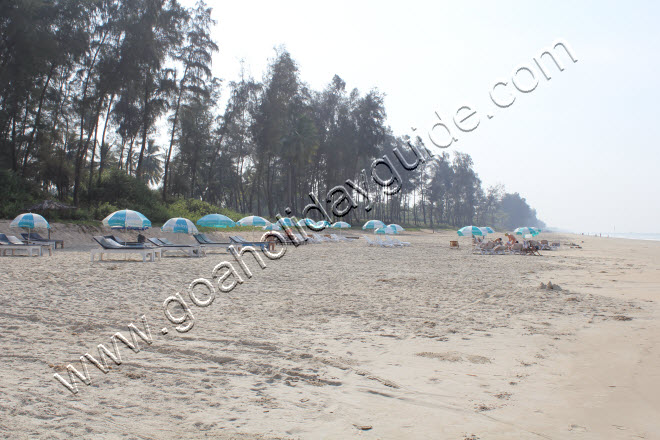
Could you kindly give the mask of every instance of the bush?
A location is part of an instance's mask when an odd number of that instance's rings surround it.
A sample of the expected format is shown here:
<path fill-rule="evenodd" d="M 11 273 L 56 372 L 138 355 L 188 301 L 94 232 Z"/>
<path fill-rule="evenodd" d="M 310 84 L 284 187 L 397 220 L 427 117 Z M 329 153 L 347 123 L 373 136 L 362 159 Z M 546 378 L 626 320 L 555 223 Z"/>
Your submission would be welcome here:
<path fill-rule="evenodd" d="M 163 223 L 170 217 L 167 207 L 162 203 L 159 192 L 151 189 L 143 182 L 131 176 L 120 170 L 113 170 L 103 174 L 100 185 L 91 190 L 91 199 L 96 201 L 97 205 L 91 208 L 96 220 L 100 220 L 115 210 L 128 209 L 139 211 L 154 223 Z"/>
<path fill-rule="evenodd" d="M 240 213 L 224 208 L 219 208 L 219 207 L 203 201 L 195 199 L 185 199 L 181 198 L 174 201 L 169 204 L 168 209 L 170 217 L 180 217 L 187 218 L 194 222 L 206 215 L 216 213 L 225 215 L 235 221 L 243 217 Z"/>
<path fill-rule="evenodd" d="M 13 218 L 21 213 L 25 212 L 25 208 L 36 203 L 43 197 L 40 191 L 33 185 L 10 170 L 0 170 L 0 194 L 2 194 L 2 201 L 0 204 L 0 218 Z"/>

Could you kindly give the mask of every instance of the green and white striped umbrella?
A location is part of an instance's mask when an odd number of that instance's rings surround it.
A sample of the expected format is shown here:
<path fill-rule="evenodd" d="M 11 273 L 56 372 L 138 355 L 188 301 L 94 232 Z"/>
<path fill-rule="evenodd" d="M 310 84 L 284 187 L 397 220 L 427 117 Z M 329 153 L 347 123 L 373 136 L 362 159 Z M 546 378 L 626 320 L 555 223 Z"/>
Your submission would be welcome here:
<path fill-rule="evenodd" d="M 31 230 L 34 229 L 50 229 L 50 225 L 45 219 L 45 218 L 38 214 L 24 213 L 17 216 L 10 224 L 10 228 L 23 228 Z"/>
<path fill-rule="evenodd" d="M 261 217 L 257 216 L 249 216 L 241 219 L 235 224 L 238 226 L 254 226 L 261 227 L 269 225 L 270 223 L 269 221 Z"/>
<path fill-rule="evenodd" d="M 490 227 L 481 227 L 480 229 L 484 230 L 489 234 L 495 233 L 495 231 Z"/>
<path fill-rule="evenodd" d="M 529 235 L 534 236 L 539 235 L 540 231 L 533 227 L 519 227 L 514 230 L 514 234 L 519 235 L 524 235 L 522 236 Z"/>
<path fill-rule="evenodd" d="M 297 222 L 297 225 L 303 227 L 315 226 L 316 224 L 312 219 L 306 218 L 304 219 L 302 219 Z"/>
<path fill-rule="evenodd" d="M 210 214 L 202 217 L 196 222 L 198 226 L 205 227 L 221 228 L 234 227 L 236 226 L 236 223 L 230 218 L 224 215 L 215 213 L 217 214 Z"/>
<path fill-rule="evenodd" d="M 331 226 L 331 224 L 326 220 L 323 220 L 319 221 L 314 225 L 318 228 L 330 228 Z"/>
<path fill-rule="evenodd" d="M 37 214 L 28 213 L 24 213 L 16 217 L 10 224 L 10 228 L 21 228 L 28 229 L 28 242 L 30 239 L 30 234 L 33 229 L 49 229 L 51 228 L 48 222 L 41 215 Z"/>
<path fill-rule="evenodd" d="M 471 236 L 475 235 L 477 236 L 481 236 L 485 235 L 481 229 L 475 226 L 465 226 L 457 231 L 458 235 L 461 236 Z"/>
<path fill-rule="evenodd" d="M 280 230 L 283 228 L 277 223 L 272 223 L 268 225 L 267 225 L 262 228 L 264 230 Z"/>
<path fill-rule="evenodd" d="M 331 228 L 340 229 L 346 229 L 351 228 L 351 225 L 346 222 L 340 221 L 339 222 L 335 222 L 335 223 L 331 225 Z"/>
<path fill-rule="evenodd" d="M 279 223 L 282 227 L 287 228 L 293 227 L 294 225 L 294 223 L 291 218 L 285 217 L 284 217 L 280 219 L 275 223 Z"/>
<path fill-rule="evenodd" d="M 131 210 L 120 210 L 109 215 L 101 222 L 106 226 L 115 229 L 125 229 L 143 230 L 151 227 L 151 221 L 139 212 Z"/>
<path fill-rule="evenodd" d="M 189 219 L 183 218 L 171 218 L 160 228 L 164 232 L 180 233 L 191 234 L 196 234 L 199 232 L 195 225 Z"/>
<path fill-rule="evenodd" d="M 396 231 L 400 233 L 401 232 L 405 231 L 405 229 L 399 225 L 397 224 L 391 224 L 387 226 L 390 227 L 392 227 L 396 229 Z"/>
<path fill-rule="evenodd" d="M 387 234 L 389 235 L 394 234 L 398 234 L 398 233 L 397 229 L 391 226 L 384 226 L 386 227 L 379 228 L 374 231 L 375 234 Z"/>
<path fill-rule="evenodd" d="M 374 230 L 381 228 L 383 228 L 386 226 L 382 221 L 376 220 L 369 220 L 363 225 L 362 229 L 365 230 L 373 229 Z"/>

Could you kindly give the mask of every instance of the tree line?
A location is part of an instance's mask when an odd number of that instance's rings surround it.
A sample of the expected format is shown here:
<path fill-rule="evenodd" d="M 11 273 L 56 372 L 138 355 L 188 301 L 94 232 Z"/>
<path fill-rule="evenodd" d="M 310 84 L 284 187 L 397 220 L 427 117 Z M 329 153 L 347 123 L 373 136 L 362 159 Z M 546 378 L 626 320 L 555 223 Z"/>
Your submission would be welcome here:
<path fill-rule="evenodd" d="M 396 135 L 387 124 L 383 94 L 377 90 L 349 90 L 344 79 L 335 74 L 323 90 L 314 90 L 301 79 L 296 61 L 285 48 L 277 48 L 262 79 L 256 79 L 241 71 L 238 80 L 225 83 L 211 73 L 212 58 L 219 47 L 210 34 L 215 24 L 210 9 L 202 0 L 188 8 L 173 0 L 5 0 L 0 6 L 0 168 L 36 186 L 45 194 L 81 207 L 98 206 L 108 194 L 109 179 L 117 180 L 118 172 L 145 184 L 165 204 L 184 199 L 202 200 L 216 206 L 272 218 L 288 208 L 298 215 L 314 193 L 323 201 L 327 190 L 349 179 L 358 181 L 361 170 L 394 148 L 409 152 L 408 142 L 427 152 L 422 139 Z M 353 210 L 346 220 L 354 223 L 370 217 L 417 226 L 484 224 L 508 227 L 539 224 L 536 213 L 520 195 L 506 193 L 501 185 L 484 189 L 469 154 L 445 152 L 412 171 L 402 171 L 403 187 L 396 195 L 386 195 L 382 191 L 372 194 L 373 211 Z"/>

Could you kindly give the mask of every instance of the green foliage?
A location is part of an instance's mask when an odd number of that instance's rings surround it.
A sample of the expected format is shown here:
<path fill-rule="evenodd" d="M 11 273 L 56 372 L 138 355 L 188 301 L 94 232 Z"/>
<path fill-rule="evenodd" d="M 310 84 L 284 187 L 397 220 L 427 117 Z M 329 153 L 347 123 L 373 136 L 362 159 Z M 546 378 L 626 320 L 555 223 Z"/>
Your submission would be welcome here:
<path fill-rule="evenodd" d="M 41 195 L 37 189 L 26 180 L 20 177 L 15 173 L 10 170 L 0 170 L 0 194 L 2 194 L 0 206 L 0 218 L 12 218 L 25 211 L 26 207 L 35 203 L 40 199 Z"/>
<path fill-rule="evenodd" d="M 225 215 L 236 221 L 242 217 L 242 215 L 233 211 L 227 209 L 221 208 L 203 201 L 195 199 L 189 199 L 181 198 L 174 201 L 167 206 L 171 217 L 180 217 L 187 218 L 194 222 L 205 215 L 210 214 L 217 213 Z"/>

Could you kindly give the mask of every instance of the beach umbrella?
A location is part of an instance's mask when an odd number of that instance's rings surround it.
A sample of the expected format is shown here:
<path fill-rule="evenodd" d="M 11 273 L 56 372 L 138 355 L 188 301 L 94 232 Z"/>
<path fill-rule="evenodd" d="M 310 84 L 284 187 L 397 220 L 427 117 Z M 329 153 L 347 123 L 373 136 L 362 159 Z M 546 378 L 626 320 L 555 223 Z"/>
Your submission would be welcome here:
<path fill-rule="evenodd" d="M 315 227 L 318 228 L 329 228 L 332 226 L 331 223 L 326 220 L 323 220 L 316 222 Z"/>
<path fill-rule="evenodd" d="M 487 236 L 489 234 L 494 233 L 494 232 L 491 228 L 487 227 L 479 227 L 479 228 L 482 232 L 483 236 Z"/>
<path fill-rule="evenodd" d="M 224 215 L 219 214 L 215 214 L 210 214 L 202 217 L 196 222 L 197 226 L 205 227 L 222 228 L 233 227 L 237 224 L 230 218 Z"/>
<path fill-rule="evenodd" d="M 486 232 L 490 234 L 495 233 L 495 231 L 490 227 L 482 227 L 479 229 L 486 230 Z"/>
<path fill-rule="evenodd" d="M 306 218 L 304 219 L 302 219 L 297 222 L 297 225 L 303 227 L 305 226 L 309 228 L 311 226 L 315 226 L 316 224 L 312 219 Z"/>
<path fill-rule="evenodd" d="M 103 225 L 115 229 L 125 229 L 143 230 L 151 227 L 151 221 L 139 212 L 131 210 L 120 210 L 109 215 L 102 221 Z"/>
<path fill-rule="evenodd" d="M 10 228 L 21 228 L 28 229 L 28 242 L 29 242 L 31 230 L 34 229 L 50 229 L 50 225 L 42 216 L 38 214 L 28 213 L 24 213 L 16 217 L 10 224 Z"/>
<path fill-rule="evenodd" d="M 387 226 L 390 227 L 392 227 L 396 229 L 398 233 L 405 231 L 405 229 L 399 225 L 397 224 L 391 224 Z"/>
<path fill-rule="evenodd" d="M 481 229 L 475 226 L 465 226 L 457 231 L 458 235 L 461 236 L 472 236 L 474 235 L 479 236 L 483 236 L 485 235 Z"/>
<path fill-rule="evenodd" d="M 382 221 L 376 220 L 369 220 L 364 224 L 362 228 L 363 230 L 384 228 L 386 226 Z"/>
<path fill-rule="evenodd" d="M 517 235 L 524 235 L 522 236 L 528 235 L 535 236 L 539 234 L 538 230 L 532 227 L 519 227 L 514 230 L 514 234 Z"/>
<path fill-rule="evenodd" d="M 195 225 L 189 219 L 183 218 L 171 218 L 160 228 L 164 232 L 180 233 L 191 234 L 196 234 L 199 232 Z"/>
<path fill-rule="evenodd" d="M 284 217 L 280 219 L 276 222 L 278 223 L 285 228 L 289 228 L 294 226 L 294 222 L 290 218 L 286 217 Z"/>
<path fill-rule="evenodd" d="M 249 216 L 243 218 L 236 222 L 236 226 L 250 226 L 261 227 L 269 225 L 270 223 L 269 221 L 261 217 L 257 216 Z"/>
<path fill-rule="evenodd" d="M 397 229 L 391 226 L 386 226 L 377 229 L 373 232 L 376 234 L 398 234 L 398 233 Z"/>
<path fill-rule="evenodd" d="M 264 230 L 280 230 L 283 228 L 277 223 L 272 223 L 268 225 L 267 225 L 262 228 Z"/>
<path fill-rule="evenodd" d="M 336 222 L 331 225 L 331 228 L 338 229 L 340 229 L 340 235 L 344 235 L 342 234 L 341 233 L 341 229 L 347 229 L 351 228 L 351 225 L 346 222 L 340 221 Z"/>

